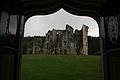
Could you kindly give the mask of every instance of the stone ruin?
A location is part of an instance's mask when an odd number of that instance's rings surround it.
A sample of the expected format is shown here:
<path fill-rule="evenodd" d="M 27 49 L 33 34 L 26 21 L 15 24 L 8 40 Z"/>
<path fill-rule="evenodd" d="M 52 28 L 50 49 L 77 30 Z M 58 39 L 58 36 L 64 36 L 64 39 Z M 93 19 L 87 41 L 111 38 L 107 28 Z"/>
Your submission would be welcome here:
<path fill-rule="evenodd" d="M 66 29 L 64 30 L 55 30 L 57 29 L 49 30 L 46 35 L 47 36 L 34 36 L 33 39 L 33 43 L 32 54 L 81 54 L 88 55 L 88 26 L 84 25 L 83 25 L 81 30 L 77 30 L 73 31 L 73 28 L 71 26 L 67 25 L 66 24 Z"/>

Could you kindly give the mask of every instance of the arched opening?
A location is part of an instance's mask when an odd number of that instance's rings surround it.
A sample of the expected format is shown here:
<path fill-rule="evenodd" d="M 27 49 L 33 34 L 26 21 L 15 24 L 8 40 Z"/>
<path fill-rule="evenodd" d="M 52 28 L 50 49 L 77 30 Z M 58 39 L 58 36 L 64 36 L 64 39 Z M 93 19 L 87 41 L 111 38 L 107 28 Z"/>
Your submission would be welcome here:
<path fill-rule="evenodd" d="M 68 78 L 71 74 L 71 79 L 82 79 L 87 80 L 88 78 L 85 78 L 85 76 L 87 72 L 85 71 L 89 71 L 90 72 L 86 75 L 90 76 L 89 79 L 96 79 L 101 80 L 102 76 L 101 73 L 100 56 L 95 56 L 97 51 L 96 52 L 92 52 L 92 49 L 89 55 L 93 55 L 86 58 L 87 57 L 81 55 L 82 52 L 81 49 L 83 39 L 82 38 L 83 32 L 82 34 L 83 25 L 87 25 L 89 28 L 88 32 L 88 36 L 86 38 L 89 36 L 89 44 L 93 46 L 88 46 L 90 47 L 94 46 L 93 49 L 94 50 L 98 47 L 98 44 L 96 48 L 95 44 L 99 43 L 99 39 L 98 40 L 98 42 L 96 42 L 97 37 L 99 38 L 99 35 L 98 25 L 94 19 L 86 16 L 77 16 L 70 14 L 64 10 L 62 9 L 57 12 L 50 15 L 42 16 L 37 15 L 30 18 L 26 21 L 25 28 L 25 34 L 24 34 L 26 41 L 23 43 L 28 43 L 28 42 L 32 45 L 36 45 L 33 51 L 33 47 L 28 47 L 24 53 L 31 54 L 31 53 L 29 52 L 33 52 L 32 54 L 36 54 L 38 55 L 23 55 L 22 76 L 22 80 L 27 79 L 31 77 L 32 79 L 34 78 L 35 80 L 35 76 L 37 77 L 36 79 L 42 79 L 47 80 L 49 77 L 49 80 L 55 80 L 56 77 L 58 77 L 63 80 L 66 79 L 70 79 Z M 33 67 L 29 67 L 32 66 L 32 59 L 34 64 L 35 57 L 39 56 L 40 60 L 36 61 Z M 40 42 L 43 40 L 44 40 L 46 44 L 46 48 L 43 46 L 45 45 Z M 48 57 L 50 62 L 46 62 L 45 60 L 45 56 Z M 25 77 L 25 74 L 30 74 L 32 76 L 28 77 L 27 75 Z M 46 70 L 42 70 L 41 72 L 42 67 L 46 67 Z M 36 63 L 40 61 L 43 61 L 43 63 L 42 62 L 40 66 L 39 64 L 41 63 Z M 87 66 L 82 71 L 82 69 L 86 64 Z M 82 58 L 83 58 L 83 63 L 79 60 Z M 84 62 L 85 59 L 89 59 L 89 61 Z M 76 67 L 73 66 L 69 67 L 69 65 L 76 65 Z M 43 39 L 43 36 L 46 37 L 47 40 Z M 43 50 L 47 48 L 50 48 L 46 51 Z M 58 33 L 60 37 L 61 36 L 59 40 L 58 38 Z M 69 69 L 72 69 L 71 73 L 70 71 L 69 73 Z M 95 73 L 96 72 L 96 74 L 91 75 L 91 73 Z M 70 32 L 70 34 L 69 35 L 66 31 Z M 26 59 L 29 62 L 27 63 L 26 64 Z M 76 60 L 72 60 L 74 57 L 75 59 Z M 65 37 L 70 37 L 69 39 Z M 30 38 L 32 40 L 29 42 Z M 35 42 L 34 44 L 30 42 Z M 62 45 L 62 47 L 58 46 L 61 45 Z M 93 63 L 94 64 L 89 64 L 89 63 Z M 62 65 L 66 65 L 67 66 L 62 66 Z M 29 71 L 32 69 L 32 72 Z M 78 61 L 80 61 L 80 65 Z M 93 65 L 90 67 L 89 65 Z M 37 70 L 37 72 L 33 72 Z M 91 71 L 95 71 L 95 72 L 91 72 Z M 58 57 L 60 60 L 57 59 Z M 25 65 L 28 64 L 29 66 Z M 71 43 L 72 45 L 72 46 L 70 45 Z M 26 47 L 22 48 L 25 49 L 25 48 Z M 71 56 L 71 60 L 70 57 L 70 55 Z M 30 58 L 34 57 L 33 58 L 33 59 Z M 42 57 L 43 59 L 43 60 L 41 59 Z M 56 58 L 56 61 L 53 61 L 55 60 Z M 44 63 L 46 63 L 46 64 L 42 64 Z M 92 66 L 96 66 L 94 67 L 92 67 Z M 37 76 L 38 74 L 39 76 L 39 77 Z M 77 48 L 74 47 L 76 46 Z M 45 55 L 40 55 L 43 54 Z M 47 55 L 50 54 L 52 55 Z M 51 58 L 54 58 L 54 60 L 53 59 Z M 58 62 L 60 61 L 61 63 Z M 56 65 L 58 66 L 53 66 Z M 63 70 L 61 69 L 64 68 Z M 62 37 L 61 35 L 62 33 Z M 54 44 L 55 42 L 55 46 Z M 69 61 L 70 59 L 70 63 Z M 54 78 L 53 76 L 54 74 Z"/>
<path fill-rule="evenodd" d="M 0 66 L 0 80 L 19 80 L 20 65 L 21 55 L 21 38 L 23 34 L 23 30 L 24 30 L 22 25 L 24 17 L 25 17 L 25 21 L 30 17 L 37 14 L 41 15 L 45 15 L 54 13 L 54 12 L 59 10 L 59 9 L 63 8 L 70 13 L 77 15 L 81 15 L 85 16 L 85 15 L 93 17 L 97 21 L 100 26 L 101 48 L 102 55 L 103 73 L 104 80 L 119 80 L 120 78 L 119 76 L 120 72 L 120 67 L 119 69 L 120 63 L 119 65 L 120 57 L 119 53 L 120 51 L 120 38 L 119 40 L 120 34 L 119 35 L 120 31 L 119 25 L 120 23 L 120 16 L 119 18 L 120 12 L 119 7 L 119 3 L 118 1 L 110 0 L 64 0 L 66 1 L 60 0 L 3 0 L 5 1 L 1 2 L 0 11 Z M 15 28 L 13 29 L 10 27 L 11 23 L 13 23 L 17 24 Z M 11 33 L 15 33 L 14 37 L 10 35 L 12 34 Z M 12 16 L 11 18 L 10 20 L 10 16 Z M 16 30 L 14 31 L 12 32 L 12 30 Z M 18 19 L 13 19 L 16 18 Z"/>

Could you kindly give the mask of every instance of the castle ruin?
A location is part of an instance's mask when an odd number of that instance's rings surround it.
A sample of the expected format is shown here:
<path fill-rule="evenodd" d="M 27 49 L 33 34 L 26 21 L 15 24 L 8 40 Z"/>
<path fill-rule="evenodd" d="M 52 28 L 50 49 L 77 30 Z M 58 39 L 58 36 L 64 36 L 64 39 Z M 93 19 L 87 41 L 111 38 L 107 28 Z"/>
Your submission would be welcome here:
<path fill-rule="evenodd" d="M 33 45 L 32 54 L 81 54 L 88 55 L 88 26 L 84 25 L 83 25 L 81 30 L 77 30 L 73 31 L 73 28 L 71 26 L 67 25 L 66 24 L 66 29 L 64 30 L 55 30 L 57 29 L 49 30 L 46 35 L 47 36 L 34 36 L 33 41 Z"/>

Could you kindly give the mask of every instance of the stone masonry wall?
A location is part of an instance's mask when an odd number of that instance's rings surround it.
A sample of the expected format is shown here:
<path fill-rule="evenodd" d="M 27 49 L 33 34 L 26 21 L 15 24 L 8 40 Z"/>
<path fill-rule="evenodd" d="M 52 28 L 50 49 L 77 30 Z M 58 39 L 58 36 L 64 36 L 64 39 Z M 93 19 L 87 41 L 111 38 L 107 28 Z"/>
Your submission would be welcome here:
<path fill-rule="evenodd" d="M 66 29 L 64 30 L 57 30 L 55 29 L 47 31 L 49 32 L 45 35 L 47 36 L 42 37 L 44 36 L 35 36 L 33 42 L 33 54 L 81 54 L 88 55 L 88 39 L 87 41 L 88 27 L 84 25 L 83 24 L 82 30 L 77 30 L 73 31 L 73 28 L 71 26 L 67 25 L 66 24 Z"/>

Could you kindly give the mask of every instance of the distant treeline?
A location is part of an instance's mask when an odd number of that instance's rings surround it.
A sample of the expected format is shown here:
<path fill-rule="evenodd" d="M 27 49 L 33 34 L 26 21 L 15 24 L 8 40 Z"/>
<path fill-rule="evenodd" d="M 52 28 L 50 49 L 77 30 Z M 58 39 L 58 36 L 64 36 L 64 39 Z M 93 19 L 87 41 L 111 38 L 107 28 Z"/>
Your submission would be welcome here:
<path fill-rule="evenodd" d="M 22 52 L 23 54 L 27 54 L 27 50 L 28 48 L 32 48 L 33 46 L 33 37 L 23 37 L 22 46 Z"/>
<path fill-rule="evenodd" d="M 94 37 L 88 36 L 88 52 L 89 50 L 88 54 L 91 55 L 100 55 L 100 42 L 99 37 Z"/>
<path fill-rule="evenodd" d="M 99 37 L 94 37 L 88 36 L 88 52 L 89 50 L 88 54 L 91 55 L 100 55 L 100 44 Z M 27 49 L 30 48 L 32 48 L 33 42 L 32 44 L 33 38 L 34 37 L 24 37 L 23 40 L 22 46 L 22 50 L 23 54 L 26 54 L 27 53 Z M 31 51 L 31 53 L 32 53 L 32 52 Z"/>

